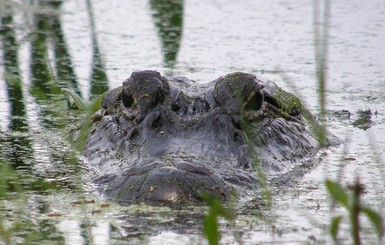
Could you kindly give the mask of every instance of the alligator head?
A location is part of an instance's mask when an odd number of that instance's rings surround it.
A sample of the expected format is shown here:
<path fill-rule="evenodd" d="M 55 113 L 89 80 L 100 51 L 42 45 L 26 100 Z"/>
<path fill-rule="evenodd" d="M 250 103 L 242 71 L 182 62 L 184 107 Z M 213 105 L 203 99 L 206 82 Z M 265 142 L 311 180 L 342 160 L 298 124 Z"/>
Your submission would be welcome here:
<path fill-rule="evenodd" d="M 273 83 L 250 74 L 238 72 L 229 74 L 204 85 L 200 85 L 186 78 L 166 78 L 154 71 L 133 72 L 123 85 L 108 92 L 105 97 L 101 109 L 95 116 L 95 124 L 88 138 L 84 153 L 90 165 L 99 171 L 95 182 L 100 184 L 106 197 L 122 203 L 193 202 L 200 201 L 203 195 L 213 195 L 225 201 L 259 189 L 259 178 L 256 170 L 260 168 L 269 179 L 281 179 L 299 167 L 307 166 L 319 148 L 319 144 L 311 129 L 317 125 L 311 115 L 294 95 L 286 92 Z"/>

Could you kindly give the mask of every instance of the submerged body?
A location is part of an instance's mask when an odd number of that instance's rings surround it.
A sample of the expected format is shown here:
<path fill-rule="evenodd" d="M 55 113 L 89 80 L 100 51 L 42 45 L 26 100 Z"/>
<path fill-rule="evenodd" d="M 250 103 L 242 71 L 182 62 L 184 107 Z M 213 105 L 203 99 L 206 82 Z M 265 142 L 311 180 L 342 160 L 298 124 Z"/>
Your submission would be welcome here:
<path fill-rule="evenodd" d="M 213 195 L 224 201 L 258 191 L 261 179 L 261 171 L 269 180 L 283 182 L 313 165 L 312 159 L 319 148 L 319 144 L 312 131 L 318 127 L 311 115 L 294 95 L 285 92 L 270 81 L 263 80 L 253 75 L 239 72 L 226 75 L 202 86 L 185 78 L 166 78 L 154 71 L 135 72 L 119 87 L 112 90 L 107 93 L 102 104 L 102 108 L 95 116 L 95 125 L 88 138 L 84 153 L 89 165 L 97 169 L 96 183 L 100 184 L 106 197 L 122 203 L 199 202 L 203 195 Z"/>

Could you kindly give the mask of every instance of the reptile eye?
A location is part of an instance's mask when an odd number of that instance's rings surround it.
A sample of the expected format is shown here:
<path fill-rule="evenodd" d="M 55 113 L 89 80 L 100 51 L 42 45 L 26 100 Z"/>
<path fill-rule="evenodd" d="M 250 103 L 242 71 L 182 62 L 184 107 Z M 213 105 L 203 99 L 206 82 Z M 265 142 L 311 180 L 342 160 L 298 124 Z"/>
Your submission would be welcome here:
<path fill-rule="evenodd" d="M 264 100 L 268 103 L 272 105 L 277 108 L 281 108 L 274 97 L 272 97 L 269 93 L 265 92 L 264 95 Z"/>
<path fill-rule="evenodd" d="M 261 91 L 257 91 L 253 93 L 247 98 L 245 98 L 244 107 L 245 110 L 252 110 L 256 111 L 260 109 L 261 109 L 263 103 L 264 97 L 263 93 Z"/>
<path fill-rule="evenodd" d="M 131 107 L 132 103 L 133 105 L 134 100 L 133 96 L 128 92 L 129 91 L 125 89 L 125 90 L 122 91 L 121 98 L 122 102 L 125 107 Z"/>
<path fill-rule="evenodd" d="M 294 116 L 299 116 L 301 114 L 301 110 L 299 108 L 296 108 L 292 109 L 289 113 L 289 115 L 293 116 L 296 117 Z"/>
<path fill-rule="evenodd" d="M 245 73 L 239 72 L 235 72 L 218 79 L 215 86 L 214 97 L 216 101 L 219 105 L 223 107 L 229 112 L 235 112 L 239 113 L 243 110 L 259 110 L 262 106 L 264 97 L 261 91 L 264 87 L 264 83 L 258 79 L 253 75 Z"/>

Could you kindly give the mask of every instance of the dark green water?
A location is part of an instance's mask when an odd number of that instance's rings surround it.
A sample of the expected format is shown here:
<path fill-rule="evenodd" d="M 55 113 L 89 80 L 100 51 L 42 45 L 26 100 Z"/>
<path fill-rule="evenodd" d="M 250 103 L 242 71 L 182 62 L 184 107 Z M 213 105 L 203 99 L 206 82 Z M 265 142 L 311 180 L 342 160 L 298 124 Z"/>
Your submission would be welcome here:
<path fill-rule="evenodd" d="M 313 7 L 311 1 L 191 1 L 175 0 L 123 1 L 59 0 L 21 1 L 1 0 L 0 5 L 0 160 L 14 171 L 6 172 L 4 167 L 0 177 L 22 185 L 23 192 L 15 192 L 16 187 L 12 185 L 9 192 L 0 194 L 1 225 L 0 236 L 3 242 L 8 235 L 13 243 L 58 244 L 200 244 L 205 242 L 202 232 L 202 223 L 206 208 L 186 207 L 176 210 L 143 206 L 124 207 L 103 201 L 93 190 L 87 179 L 82 157 L 67 139 L 70 127 L 83 119 L 84 114 L 70 108 L 61 88 L 70 88 L 87 100 L 92 100 L 105 91 L 117 86 L 135 70 L 154 69 L 168 75 L 182 75 L 205 83 L 232 71 L 245 71 L 270 78 L 286 89 L 295 90 L 315 114 L 317 109 L 313 30 Z M 222 244 L 275 244 L 326 244 L 332 242 L 326 233 L 331 216 L 343 212 L 338 209 L 330 211 L 329 201 L 323 185 L 324 178 L 335 179 L 342 163 L 342 183 L 351 183 L 358 174 L 369 192 L 363 198 L 368 205 L 385 215 L 384 181 L 385 129 L 384 109 L 385 105 L 385 4 L 379 0 L 365 2 L 353 0 L 332 3 L 327 84 L 327 108 L 331 111 L 350 110 L 351 118 L 329 117 L 328 128 L 345 142 L 344 146 L 326 150 L 321 165 L 306 175 L 298 186 L 279 191 L 274 196 L 273 210 L 260 210 L 250 207 L 237 210 L 239 216 L 234 224 L 221 220 Z M 364 238 L 368 242 L 375 242 L 374 230 L 364 221 Z M 357 111 L 370 109 L 373 113 L 370 118 L 362 121 Z M 341 235 L 345 240 L 349 237 L 347 226 L 343 226 Z M 295 89 L 282 76 L 288 76 Z M 2 231 L 3 224 L 8 230 Z M 18 228 L 10 229 L 17 224 Z"/>

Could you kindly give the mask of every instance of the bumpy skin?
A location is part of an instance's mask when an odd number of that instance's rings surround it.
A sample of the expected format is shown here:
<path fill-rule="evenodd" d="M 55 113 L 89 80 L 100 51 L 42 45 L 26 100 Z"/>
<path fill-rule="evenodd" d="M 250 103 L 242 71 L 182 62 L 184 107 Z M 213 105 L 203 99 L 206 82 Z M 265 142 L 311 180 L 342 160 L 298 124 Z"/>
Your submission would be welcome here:
<path fill-rule="evenodd" d="M 271 181 L 285 182 L 286 176 L 296 176 L 309 165 L 318 148 L 318 143 L 309 126 L 316 125 L 309 112 L 304 109 L 300 102 L 294 95 L 285 92 L 270 81 L 264 81 L 251 74 L 237 72 L 219 78 L 205 85 L 200 85 L 185 78 L 166 78 L 154 71 L 140 71 L 134 73 L 119 87 L 108 92 L 103 101 L 102 108 L 95 116 L 95 125 L 89 136 L 84 153 L 90 166 L 98 170 L 99 175 L 95 182 L 102 186 L 106 197 L 122 203 L 135 203 L 200 202 L 203 195 L 214 195 L 225 201 L 240 196 L 248 196 L 259 189 L 259 180 L 256 169 L 260 168 Z"/>

